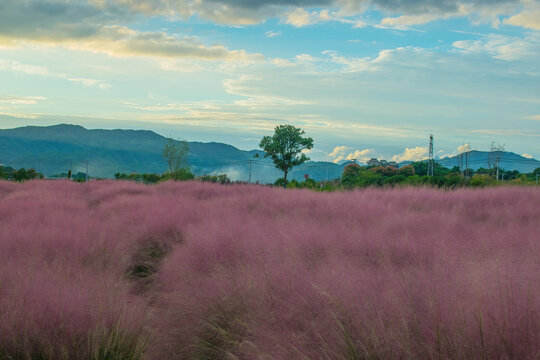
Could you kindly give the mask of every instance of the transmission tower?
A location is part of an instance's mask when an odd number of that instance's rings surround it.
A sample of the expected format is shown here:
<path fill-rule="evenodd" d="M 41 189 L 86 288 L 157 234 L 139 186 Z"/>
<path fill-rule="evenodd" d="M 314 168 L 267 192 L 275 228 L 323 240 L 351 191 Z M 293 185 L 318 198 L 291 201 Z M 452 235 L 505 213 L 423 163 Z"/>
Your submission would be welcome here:
<path fill-rule="evenodd" d="M 434 161 L 433 142 L 433 136 L 431 133 L 430 137 L 429 150 L 429 154 L 427 171 L 427 175 L 429 176 L 433 176 L 434 172 Z"/>

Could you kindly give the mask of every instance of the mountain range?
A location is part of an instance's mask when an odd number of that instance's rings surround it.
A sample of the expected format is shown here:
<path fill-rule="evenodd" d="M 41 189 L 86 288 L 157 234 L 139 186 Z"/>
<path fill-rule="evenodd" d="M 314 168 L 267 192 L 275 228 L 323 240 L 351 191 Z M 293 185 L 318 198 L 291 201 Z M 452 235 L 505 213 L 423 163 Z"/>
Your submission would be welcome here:
<path fill-rule="evenodd" d="M 108 178 L 113 177 L 116 172 L 131 173 L 162 173 L 166 171 L 167 165 L 161 154 L 168 139 L 152 131 L 138 130 L 92 130 L 76 125 L 61 124 L 47 127 L 31 126 L 0 130 L 0 164 L 20 168 L 34 168 L 48 176 L 66 172 L 71 168 L 73 173 L 88 171 L 90 176 Z M 244 151 L 228 144 L 216 143 L 188 142 L 189 148 L 188 163 L 191 169 L 197 175 L 226 173 L 232 180 L 249 181 L 251 172 L 251 181 L 264 183 L 273 182 L 281 175 L 269 159 L 264 159 L 260 150 Z M 311 161 L 291 171 L 290 179 L 302 180 L 307 175 L 316 180 L 334 179 L 340 176 L 344 167 L 350 162 L 338 164 L 330 162 Z M 500 153 L 500 167 L 509 170 L 518 170 L 522 172 L 530 172 L 540 166 L 540 161 L 526 158 L 510 152 Z M 469 160 L 470 168 L 487 167 L 489 152 L 471 151 Z M 458 157 L 452 157 L 436 160 L 442 165 L 452 167 L 458 165 Z M 253 158 L 258 153 L 260 158 Z"/>
<path fill-rule="evenodd" d="M 162 155 L 162 151 L 168 139 L 152 131 L 138 130 L 113 130 L 89 129 L 76 125 L 61 124 L 47 127 L 30 126 L 4 130 L 0 130 L 0 163 L 15 168 L 34 168 L 48 176 L 65 173 L 71 168 L 73 173 L 86 172 L 87 165 L 90 176 L 108 178 L 113 177 L 116 172 L 131 173 L 164 173 L 167 169 L 167 165 Z M 233 180 L 248 181 L 251 166 L 251 180 L 265 183 L 275 181 L 281 173 L 275 169 L 271 161 L 263 157 L 264 153 L 258 150 L 244 151 L 227 144 L 212 142 L 207 143 L 197 142 L 189 142 L 188 165 L 196 175 L 225 173 Z M 318 179 L 333 179 L 340 176 L 344 166 L 328 162 L 309 162 L 294 170 L 290 178 L 303 179 L 305 174 Z M 260 158 L 254 158 L 257 153 Z"/>

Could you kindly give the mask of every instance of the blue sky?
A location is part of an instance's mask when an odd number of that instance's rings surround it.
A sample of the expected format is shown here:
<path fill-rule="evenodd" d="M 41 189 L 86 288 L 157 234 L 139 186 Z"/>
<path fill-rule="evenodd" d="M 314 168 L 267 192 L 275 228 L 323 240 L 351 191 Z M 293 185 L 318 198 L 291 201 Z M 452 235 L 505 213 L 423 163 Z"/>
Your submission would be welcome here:
<path fill-rule="evenodd" d="M 426 157 L 429 133 L 434 133 L 437 156 L 454 155 L 468 143 L 471 149 L 486 150 L 493 140 L 511 151 L 540 159 L 540 0 L 467 1 L 443 0 L 140 0 L 4 0 L 0 3 L 0 127 L 73 123 L 92 128 L 129 128 L 154 130 L 166 136 L 186 138 L 191 141 L 221 141 L 246 149 L 256 148 L 261 137 L 272 132 L 275 125 L 287 123 L 303 128 L 315 141 L 312 159 L 335 161 L 376 157 L 397 160 L 418 160 Z"/>

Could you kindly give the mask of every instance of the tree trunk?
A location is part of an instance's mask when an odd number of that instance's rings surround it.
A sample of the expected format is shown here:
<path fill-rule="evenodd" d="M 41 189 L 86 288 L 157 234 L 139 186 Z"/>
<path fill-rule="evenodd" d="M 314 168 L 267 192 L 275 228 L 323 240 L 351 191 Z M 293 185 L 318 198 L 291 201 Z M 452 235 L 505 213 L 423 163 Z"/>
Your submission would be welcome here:
<path fill-rule="evenodd" d="M 284 169 L 284 174 L 283 183 L 284 183 L 283 185 L 285 189 L 287 185 L 287 181 L 288 167 L 285 171 Z"/>

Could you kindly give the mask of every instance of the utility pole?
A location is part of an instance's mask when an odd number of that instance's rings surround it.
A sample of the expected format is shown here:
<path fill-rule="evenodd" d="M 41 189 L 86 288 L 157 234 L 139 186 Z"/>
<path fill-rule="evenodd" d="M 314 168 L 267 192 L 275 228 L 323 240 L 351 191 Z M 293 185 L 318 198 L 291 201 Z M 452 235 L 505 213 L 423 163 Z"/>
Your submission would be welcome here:
<path fill-rule="evenodd" d="M 468 148 L 467 151 L 465 154 L 465 175 L 468 179 L 469 175 L 469 163 L 470 151 Z"/>
<path fill-rule="evenodd" d="M 463 159 L 464 154 L 465 153 L 460 153 L 459 155 L 459 159 L 458 164 L 459 162 L 459 167 L 461 174 L 462 177 L 464 177 Z"/>
<path fill-rule="evenodd" d="M 434 161 L 433 142 L 433 136 L 432 134 L 430 135 L 429 152 L 428 164 L 427 175 L 429 176 L 433 176 L 434 174 Z"/>
<path fill-rule="evenodd" d="M 248 183 L 251 184 L 252 174 L 252 160 L 249 160 L 249 178 Z"/>

